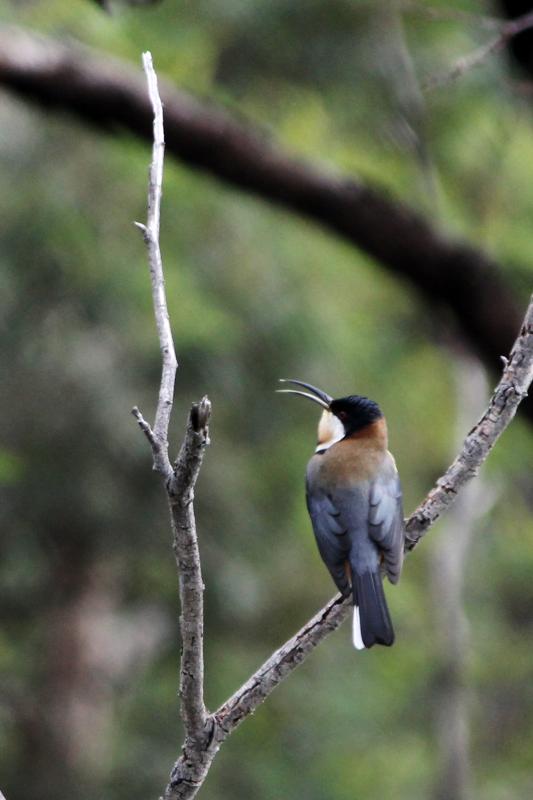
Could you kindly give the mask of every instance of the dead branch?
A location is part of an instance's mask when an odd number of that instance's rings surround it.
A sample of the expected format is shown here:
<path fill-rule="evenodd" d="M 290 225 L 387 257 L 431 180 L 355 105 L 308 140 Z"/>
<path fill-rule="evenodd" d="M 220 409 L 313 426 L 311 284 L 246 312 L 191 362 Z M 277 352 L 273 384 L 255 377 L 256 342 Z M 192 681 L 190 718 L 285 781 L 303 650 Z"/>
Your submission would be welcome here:
<path fill-rule="evenodd" d="M 162 355 L 162 371 L 158 402 L 153 429 L 135 406 L 133 413 L 151 445 L 155 468 L 163 478 L 169 501 L 173 534 L 173 543 L 179 575 L 181 610 L 180 625 L 182 644 L 180 675 L 181 713 L 184 723 L 186 737 L 183 749 L 183 763 L 193 767 L 184 770 L 184 785 L 196 780 L 206 741 L 206 714 L 203 697 L 203 585 L 193 505 L 194 488 L 209 439 L 208 426 L 212 407 L 206 396 L 191 408 L 184 441 L 173 468 L 168 457 L 168 431 L 173 401 L 174 385 L 177 365 L 165 293 L 163 266 L 159 243 L 160 217 L 164 153 L 163 111 L 156 78 L 150 53 L 144 53 L 143 61 L 154 118 L 153 131 L 153 149 L 149 180 L 147 225 L 135 223 L 142 231 L 147 247 L 155 318 Z"/>
<path fill-rule="evenodd" d="M 206 712 L 203 695 L 203 585 L 193 506 L 194 487 L 209 439 L 208 428 L 211 406 L 206 397 L 191 409 L 185 439 L 173 469 L 167 469 L 168 429 L 175 369 L 175 356 L 166 373 L 165 367 L 169 352 L 174 352 L 164 291 L 163 270 L 158 242 L 163 150 L 161 106 L 150 56 L 145 53 L 144 63 L 154 110 L 154 150 L 150 179 L 148 224 L 143 229 L 147 241 L 154 299 L 154 311 L 162 350 L 163 364 L 159 403 L 153 432 L 138 410 L 134 412 L 151 445 L 156 467 L 164 477 L 170 505 L 176 557 L 179 569 L 180 582 L 182 650 L 180 687 L 181 711 L 185 727 L 185 739 L 180 756 L 175 764 L 164 796 L 165 800 L 188 800 L 196 795 L 206 777 L 220 745 L 313 650 L 328 634 L 339 626 L 349 613 L 350 601 L 337 595 L 291 639 L 270 657 L 257 672 L 214 713 Z M 484 415 L 467 437 L 460 454 L 425 500 L 407 522 L 408 540 L 407 549 L 412 549 L 441 513 L 450 506 L 465 483 L 475 475 L 497 439 L 512 419 L 533 378 L 533 296 L 522 327 L 513 347 L 509 360 L 505 359 L 503 374 Z M 167 382 L 173 364 L 172 383 Z"/>
<path fill-rule="evenodd" d="M 202 463 L 204 450 L 209 443 L 208 427 L 212 406 L 205 396 L 200 403 L 192 406 L 187 425 L 186 435 L 175 463 L 173 477 L 167 487 L 171 511 L 174 536 L 174 547 L 178 568 L 180 584 L 182 653 L 180 688 L 182 715 L 187 735 L 197 744 L 203 735 L 206 721 L 206 712 L 203 697 L 203 677 L 204 673 L 203 654 L 203 583 L 193 503 L 195 485 Z"/>
<path fill-rule="evenodd" d="M 423 84 L 423 91 L 431 91 L 456 81 L 472 69 L 479 66 L 491 55 L 502 50 L 513 37 L 533 27 L 533 11 L 510 21 L 501 22 L 499 32 L 496 36 L 473 51 L 456 60 L 452 67 L 443 73 L 431 76 Z"/>
<path fill-rule="evenodd" d="M 153 133 L 153 147 L 149 178 L 147 224 L 134 223 L 142 230 L 148 253 L 154 311 L 162 356 L 162 372 L 158 402 L 153 430 L 143 418 L 138 409 L 134 407 L 133 412 L 151 444 L 154 461 L 154 467 L 167 481 L 172 473 L 168 453 L 168 428 L 172 409 L 177 362 L 170 325 L 166 299 L 162 259 L 159 244 L 160 215 L 164 154 L 165 143 L 164 139 L 162 106 L 158 91 L 157 80 L 149 52 L 142 56 L 148 83 L 149 95 L 154 114 Z"/>
<path fill-rule="evenodd" d="M 165 800 L 181 800 L 194 797 L 200 787 L 221 744 L 268 696 L 314 649 L 329 633 L 338 628 L 349 614 L 351 602 L 336 595 L 299 631 L 275 653 L 213 714 L 209 714 L 206 720 L 206 744 L 193 763 L 193 774 L 203 776 L 201 780 L 192 783 L 185 777 L 191 774 L 191 761 L 189 756 L 183 755 L 177 761 L 165 794 Z M 502 377 L 492 396 L 485 414 L 467 437 L 459 455 L 425 500 L 407 521 L 408 541 L 406 549 L 411 550 L 443 511 L 450 507 L 466 483 L 474 477 L 497 439 L 513 418 L 533 379 L 533 296 L 523 324 L 508 361 L 506 360 Z"/>

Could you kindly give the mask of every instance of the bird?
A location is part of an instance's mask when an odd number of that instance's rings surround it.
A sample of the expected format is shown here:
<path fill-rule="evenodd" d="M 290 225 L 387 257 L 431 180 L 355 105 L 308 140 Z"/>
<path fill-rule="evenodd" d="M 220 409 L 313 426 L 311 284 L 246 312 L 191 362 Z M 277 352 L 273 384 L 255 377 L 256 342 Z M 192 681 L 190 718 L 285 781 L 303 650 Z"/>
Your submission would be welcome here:
<path fill-rule="evenodd" d="M 383 586 L 384 574 L 393 585 L 398 582 L 402 569 L 405 535 L 401 486 L 394 458 L 389 451 L 386 420 L 378 404 L 365 396 L 352 395 L 336 399 L 312 385 L 298 380 L 280 379 L 302 389 L 284 388 L 276 391 L 305 397 L 320 405 L 323 410 L 318 426 L 318 443 L 306 470 L 306 501 L 320 555 L 342 595 L 353 597 L 353 615 L 352 638 L 354 647 L 359 650 L 371 648 L 375 644 L 390 646 L 394 641 L 394 633 Z"/>

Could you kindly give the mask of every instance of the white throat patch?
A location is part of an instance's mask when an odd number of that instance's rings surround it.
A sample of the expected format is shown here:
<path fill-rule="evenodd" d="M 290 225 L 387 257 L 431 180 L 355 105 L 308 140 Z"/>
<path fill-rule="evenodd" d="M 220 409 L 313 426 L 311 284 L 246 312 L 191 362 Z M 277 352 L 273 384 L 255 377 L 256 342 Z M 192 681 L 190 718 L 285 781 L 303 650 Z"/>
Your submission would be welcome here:
<path fill-rule="evenodd" d="M 315 452 L 323 452 L 336 443 L 343 439 L 345 435 L 344 426 L 338 418 L 328 410 L 324 410 L 319 423 L 318 430 L 318 443 Z"/>

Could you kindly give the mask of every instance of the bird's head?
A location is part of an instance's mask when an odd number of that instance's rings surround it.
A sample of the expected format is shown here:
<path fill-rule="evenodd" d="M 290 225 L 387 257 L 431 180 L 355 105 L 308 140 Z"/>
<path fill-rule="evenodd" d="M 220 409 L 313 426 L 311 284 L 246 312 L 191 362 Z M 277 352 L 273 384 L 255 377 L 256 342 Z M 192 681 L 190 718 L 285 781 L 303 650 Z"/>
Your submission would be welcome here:
<path fill-rule="evenodd" d="M 324 409 L 318 427 L 318 442 L 317 451 L 323 451 L 337 442 L 356 433 L 371 424 L 383 418 L 383 415 L 377 403 L 363 396 L 353 395 L 338 399 L 333 398 L 321 390 L 311 385 L 298 380 L 289 380 L 281 379 L 281 382 L 294 384 L 308 390 L 304 391 L 293 389 L 281 389 L 276 391 L 283 393 L 288 393 L 305 397 L 320 405 Z"/>

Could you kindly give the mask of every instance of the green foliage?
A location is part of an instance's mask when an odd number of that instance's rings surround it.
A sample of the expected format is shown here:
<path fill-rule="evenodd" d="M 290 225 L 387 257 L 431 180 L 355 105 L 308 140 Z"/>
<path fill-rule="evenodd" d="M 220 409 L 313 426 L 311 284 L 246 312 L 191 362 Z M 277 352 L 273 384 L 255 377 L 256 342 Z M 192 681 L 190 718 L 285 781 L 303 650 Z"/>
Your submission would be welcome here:
<path fill-rule="evenodd" d="M 131 223 L 144 217 L 149 150 L 125 135 L 101 136 L 63 115 L 47 115 L 6 94 L 0 111 L 3 203 L 0 302 L 3 443 L 1 447 L 0 670 L 5 677 L 0 695 L 0 785 L 8 798 L 55 800 L 77 793 L 86 800 L 156 797 L 178 752 L 181 733 L 177 712 L 178 616 L 177 584 L 163 495 L 151 471 L 149 450 L 128 412 L 137 403 L 149 419 L 155 406 L 160 367 L 143 242 Z M 310 405 L 273 395 L 278 377 L 303 377 L 335 395 L 356 391 L 377 398 L 388 416 L 391 442 L 404 483 L 406 511 L 414 508 L 452 457 L 457 404 L 452 353 L 444 345 L 456 331 L 408 285 L 312 224 L 167 161 L 161 236 L 171 317 L 180 365 L 170 443 L 177 449 L 188 404 L 208 392 L 214 407 L 212 438 L 196 496 L 206 593 L 207 702 L 213 709 L 332 594 L 333 587 L 317 555 L 304 504 L 302 473 L 314 443 L 316 414 Z M 506 64 L 497 58 L 425 99 L 429 147 L 438 179 L 436 196 L 428 197 L 418 157 L 402 136 L 405 123 L 384 67 L 387 33 L 369 3 L 236 0 L 184 3 L 168 0 L 147 8 L 117 8 L 112 16 L 86 0 L 0 2 L 0 18 L 60 37 L 70 37 L 136 64 L 149 47 L 160 74 L 269 128 L 293 153 L 376 182 L 501 258 L 525 304 L 531 277 L 532 123 L 529 111 L 507 88 Z M 432 532 L 407 563 L 401 585 L 388 592 L 398 637 L 393 650 L 354 654 L 345 628 L 333 635 L 225 745 L 202 792 L 205 800 L 243 797 L 333 800 L 426 797 L 433 784 L 437 745 L 433 738 L 435 638 L 428 563 L 435 536 Z M 493 511 L 479 524 L 466 584 L 473 705 L 473 764 L 480 798 L 527 797 L 533 696 L 529 688 L 533 563 L 529 426 L 517 421 L 496 448 L 486 472 L 499 496 Z M 429 21 L 411 13 L 405 17 L 407 41 L 420 76 L 443 69 L 476 44 L 482 35 L 466 23 Z"/>

